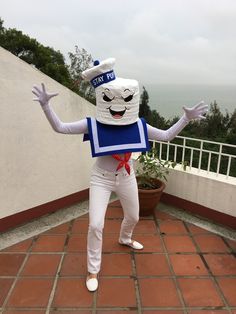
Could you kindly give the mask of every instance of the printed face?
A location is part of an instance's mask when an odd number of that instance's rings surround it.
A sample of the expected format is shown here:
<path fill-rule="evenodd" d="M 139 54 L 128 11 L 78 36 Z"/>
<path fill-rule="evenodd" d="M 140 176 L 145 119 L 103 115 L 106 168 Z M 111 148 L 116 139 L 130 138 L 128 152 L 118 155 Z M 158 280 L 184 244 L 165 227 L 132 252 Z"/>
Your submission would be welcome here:
<path fill-rule="evenodd" d="M 128 80 L 119 78 L 112 82 L 108 84 L 104 84 L 96 90 L 97 114 L 96 118 L 99 122 L 107 124 L 116 125 L 125 125 L 133 123 L 138 120 L 139 104 L 139 92 L 138 85 L 137 81 L 132 80 Z"/>
<path fill-rule="evenodd" d="M 122 90 L 118 97 L 120 98 L 121 102 L 123 102 L 124 102 L 123 106 L 122 105 L 122 103 L 121 104 L 122 110 L 114 110 L 117 108 L 117 104 L 119 101 L 118 99 L 117 101 L 117 96 L 114 96 L 112 92 L 109 88 L 105 88 L 104 92 L 103 93 L 103 100 L 108 103 L 109 107 L 108 105 L 107 110 L 109 110 L 110 113 L 112 118 L 117 119 L 123 119 L 121 118 L 125 115 L 126 111 L 130 109 L 129 106 L 129 102 L 131 102 L 133 98 L 134 92 L 127 88 L 122 92 Z"/>

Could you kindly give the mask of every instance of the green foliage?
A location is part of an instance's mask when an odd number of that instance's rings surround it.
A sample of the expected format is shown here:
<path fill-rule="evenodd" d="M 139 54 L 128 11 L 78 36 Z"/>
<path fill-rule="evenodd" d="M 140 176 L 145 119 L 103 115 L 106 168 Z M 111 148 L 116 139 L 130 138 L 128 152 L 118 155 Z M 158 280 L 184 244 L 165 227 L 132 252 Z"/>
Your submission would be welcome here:
<path fill-rule="evenodd" d="M 228 122 L 227 117 L 224 117 L 220 110 L 218 105 L 217 104 L 215 100 L 214 103 L 210 105 L 210 107 L 209 114 L 207 114 L 205 123 L 204 128 L 204 134 L 205 132 L 207 138 L 214 138 L 216 139 L 221 138 L 225 138 L 227 132 L 229 120 Z"/>
<path fill-rule="evenodd" d="M 140 97 L 140 103 L 139 112 L 139 116 L 144 118 L 146 121 L 150 121 L 151 118 L 152 120 L 152 112 L 148 103 L 149 103 L 149 96 L 147 91 L 144 86 L 143 89 L 143 91 Z"/>
<path fill-rule="evenodd" d="M 75 48 L 75 53 L 69 53 L 70 65 L 66 65 L 64 57 L 60 51 L 55 51 L 53 48 L 44 46 L 35 39 L 31 38 L 20 31 L 15 29 L 6 29 L 3 25 L 4 21 L 0 17 L 0 45 L 12 53 L 26 62 L 32 65 L 44 73 L 75 92 L 89 101 L 95 104 L 95 94 L 93 89 L 89 82 L 82 80 L 82 72 L 87 69 L 92 61 L 91 55 L 84 49 L 79 49 L 77 45 Z"/>
<path fill-rule="evenodd" d="M 69 52 L 70 63 L 69 70 L 73 83 L 72 88 L 73 90 L 89 101 L 95 104 L 95 93 L 94 89 L 91 85 L 90 82 L 83 80 L 82 76 L 82 72 L 88 68 L 93 61 L 92 56 L 83 48 L 81 49 L 77 46 L 75 46 L 75 53 L 73 53 Z"/>
<path fill-rule="evenodd" d="M 229 120 L 228 126 L 228 130 L 226 138 L 226 142 L 231 144 L 236 145 L 236 109 L 235 109 Z"/>
<path fill-rule="evenodd" d="M 206 116 L 206 119 L 198 120 L 191 121 L 184 129 L 179 135 L 187 137 L 191 137 L 195 138 L 204 139 L 232 144 L 236 144 L 236 108 L 234 112 L 230 115 L 227 111 L 225 115 L 220 111 L 220 107 L 215 100 L 214 102 L 210 104 L 209 111 Z M 155 127 L 162 129 L 166 129 L 170 127 L 178 121 L 180 117 L 175 117 L 171 120 L 167 120 L 163 117 L 155 110 L 151 110 L 148 104 L 149 100 L 149 96 L 147 90 L 143 86 L 143 92 L 141 96 L 139 116 L 144 117 L 149 124 Z"/>
<path fill-rule="evenodd" d="M 81 49 L 76 46 L 74 53 L 69 52 L 70 64 L 68 67 L 65 63 L 64 57 L 60 51 L 56 51 L 52 48 L 44 46 L 32 38 L 15 29 L 7 29 L 3 26 L 4 22 L 0 17 L 0 46 L 8 50 L 28 63 L 31 64 L 47 75 L 51 77 L 60 83 L 66 86 L 91 102 L 95 104 L 95 95 L 94 90 L 89 83 L 82 80 L 82 73 L 89 65 L 92 61 L 92 57 L 85 49 Z M 183 136 L 204 139 L 232 144 L 236 145 L 236 110 L 230 115 L 227 111 L 225 115 L 221 113 L 218 105 L 215 100 L 211 105 L 205 120 L 197 121 L 191 121 L 180 134 Z M 149 103 L 149 96 L 147 91 L 144 86 L 140 99 L 140 107 L 139 116 L 144 117 L 149 124 L 160 129 L 167 129 L 179 119 L 178 116 L 171 120 L 167 120 L 163 117 L 155 110 L 151 110 Z M 232 149 L 228 149 L 228 153 L 231 153 Z"/>
<path fill-rule="evenodd" d="M 15 29 L 7 29 L 3 27 L 3 20 L 0 19 L 0 45 L 12 53 L 26 62 L 34 66 L 47 75 L 51 77 L 60 83 L 68 87 L 71 85 L 71 80 L 69 70 L 65 63 L 64 58 L 60 51 L 56 51 L 52 48 L 41 45 L 37 40 L 30 37 Z"/>
<path fill-rule="evenodd" d="M 149 152 L 145 154 L 141 154 L 137 159 L 138 163 L 137 174 L 137 178 L 138 186 L 144 189 L 153 189 L 157 188 L 156 184 L 154 179 L 158 178 L 161 180 L 165 179 L 163 180 L 167 181 L 167 176 L 169 173 L 169 169 L 170 167 L 174 168 L 176 166 L 176 162 L 170 161 L 164 161 L 160 160 L 158 156 L 156 148 L 152 148 Z"/>
<path fill-rule="evenodd" d="M 0 16 L 0 34 L 4 29 L 3 24 L 4 22 L 1 18 Z"/>
<path fill-rule="evenodd" d="M 215 100 L 214 102 L 210 104 L 209 111 L 206 116 L 206 119 L 191 121 L 182 131 L 179 135 L 182 136 L 192 138 L 202 139 L 236 145 L 236 108 L 232 114 L 227 113 L 223 114 L 220 110 L 220 108 Z M 175 117 L 171 120 L 167 120 L 161 116 L 156 110 L 151 110 L 148 104 L 149 96 L 145 87 L 141 96 L 140 116 L 144 116 L 147 122 L 151 125 L 160 129 L 166 129 L 170 127 L 178 121 L 180 117 Z M 185 169 L 190 160 L 190 150 L 186 149 L 185 152 L 185 157 L 186 161 L 182 162 L 182 154 L 183 150 L 180 146 L 177 152 L 176 161 L 183 164 Z M 221 161 L 220 173 L 225 174 L 227 173 L 228 158 L 222 156 Z M 211 160 L 210 171 L 217 172 L 218 157 L 213 154 Z M 207 170 L 209 153 L 206 152 L 202 154 L 201 168 Z M 218 146 L 210 143 L 204 143 L 204 149 L 207 150 L 218 151 Z M 236 160 L 232 158 L 230 176 L 236 177 Z M 192 166 L 198 168 L 199 158 L 199 153 L 194 152 L 192 162 Z M 236 149 L 231 147 L 225 147 L 223 152 L 229 154 L 236 155 Z M 188 144 L 192 147 L 200 148 L 199 142 L 192 141 L 188 140 Z M 162 159 L 168 158 L 167 155 L 167 149 L 164 145 L 162 148 Z M 177 144 L 182 145 L 182 141 L 176 137 L 172 142 Z M 174 148 L 170 146 L 169 149 L 169 156 L 174 156 Z M 160 149 L 159 143 L 156 148 Z"/>

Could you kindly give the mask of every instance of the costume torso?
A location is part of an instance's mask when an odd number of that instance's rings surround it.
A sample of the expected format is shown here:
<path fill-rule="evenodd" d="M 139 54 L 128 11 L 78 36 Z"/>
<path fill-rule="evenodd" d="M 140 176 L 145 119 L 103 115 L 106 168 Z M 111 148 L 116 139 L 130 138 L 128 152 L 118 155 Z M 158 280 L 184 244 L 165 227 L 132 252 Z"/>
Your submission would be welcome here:
<path fill-rule="evenodd" d="M 84 137 L 84 141 L 88 140 L 90 141 L 92 156 L 95 157 L 107 155 L 122 154 L 130 152 L 141 152 L 149 150 L 149 146 L 147 130 L 146 123 L 144 119 L 140 119 L 136 122 L 128 125 L 121 126 L 113 125 L 109 125 L 98 122 L 95 118 L 87 118 L 88 132 Z"/>

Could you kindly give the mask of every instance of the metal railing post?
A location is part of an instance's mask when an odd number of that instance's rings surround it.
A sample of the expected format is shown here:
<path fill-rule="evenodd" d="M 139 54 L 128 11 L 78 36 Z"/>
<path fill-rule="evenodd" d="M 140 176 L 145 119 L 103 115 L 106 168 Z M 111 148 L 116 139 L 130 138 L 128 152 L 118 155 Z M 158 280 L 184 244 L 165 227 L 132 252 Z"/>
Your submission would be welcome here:
<path fill-rule="evenodd" d="M 186 138 L 184 138 L 183 141 L 183 145 L 182 158 L 182 162 L 184 162 L 185 154 Z"/>
<path fill-rule="evenodd" d="M 201 139 L 200 149 L 199 160 L 198 167 L 198 171 L 202 170 L 201 169 L 202 154 L 203 148 L 203 142 Z"/>
<path fill-rule="evenodd" d="M 218 176 L 220 168 L 221 157 L 222 151 L 222 145 L 221 143 L 218 157 L 217 168 L 216 175 Z"/>

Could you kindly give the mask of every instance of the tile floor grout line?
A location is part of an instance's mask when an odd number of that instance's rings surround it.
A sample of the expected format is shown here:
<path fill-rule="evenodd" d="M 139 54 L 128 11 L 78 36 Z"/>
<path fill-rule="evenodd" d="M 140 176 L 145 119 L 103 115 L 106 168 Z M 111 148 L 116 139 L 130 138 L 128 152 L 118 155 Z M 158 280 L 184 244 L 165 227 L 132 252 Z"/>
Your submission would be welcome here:
<path fill-rule="evenodd" d="M 9 290 L 5 300 L 4 301 L 2 307 L 3 311 L 4 311 L 11 295 L 15 287 L 17 282 L 20 277 L 20 275 L 28 259 L 34 244 L 36 241 L 38 236 L 37 236 L 33 238 L 30 246 L 25 254 L 25 257 L 23 261 L 22 262 L 21 266 L 18 271 L 12 284 L 10 289 Z"/>
<path fill-rule="evenodd" d="M 88 212 L 87 207 L 88 200 L 87 200 L 62 209 L 58 212 L 43 216 L 28 223 L 6 232 L 0 235 L 1 243 L 0 250 L 10 246 L 46 231 L 51 228 L 70 221 L 74 218 L 78 218 L 82 216 Z M 214 229 L 212 226 L 213 224 L 190 214 L 181 212 L 178 208 L 170 208 L 163 204 L 157 209 L 162 212 L 171 214 L 180 219 L 184 221 L 189 222 L 197 226 L 199 226 L 207 230 L 220 235 L 228 239 L 235 240 L 236 238 L 236 233 L 221 226 L 215 225 Z M 110 204 L 118 199 L 114 197 L 110 199 Z M 36 223 L 37 227 L 34 227 Z M 218 230 L 215 230 L 217 226 Z M 41 228 L 43 230 L 38 230 Z"/>
<path fill-rule="evenodd" d="M 234 254 L 234 250 L 227 241 L 225 237 L 221 236 L 221 238 L 224 243 L 228 248 L 230 250 L 229 252 L 232 256 Z"/>
<path fill-rule="evenodd" d="M 221 236 L 235 241 L 236 239 L 236 231 L 230 228 L 225 227 L 222 225 L 217 224 L 212 221 L 208 220 L 203 217 L 197 216 L 186 211 L 180 209 L 176 207 L 167 205 L 163 203 L 159 203 L 158 210 L 161 212 L 168 213 L 166 214 L 172 215 L 178 219 L 182 220 L 183 222 L 187 222 L 204 229 L 213 233 Z"/>
<path fill-rule="evenodd" d="M 165 275 L 139 275 L 138 278 L 143 279 L 148 279 L 152 278 L 161 279 L 174 279 L 175 277 L 179 279 L 180 278 L 184 278 L 195 279 L 199 278 L 201 279 L 205 279 L 210 277 L 210 275 L 169 275 L 171 276 Z M 26 275 L 28 276 L 20 276 L 21 278 L 28 279 L 41 279 L 39 278 L 47 279 L 51 279 L 56 277 L 52 275 L 50 276 L 44 275 L 46 276 L 37 275 L 39 276 L 30 276 Z M 102 275 L 102 278 L 107 279 L 117 279 L 115 278 L 122 279 L 128 279 L 132 277 L 133 276 L 114 276 Z M 82 279 L 86 276 L 82 275 L 71 275 L 69 276 L 63 275 L 63 278 L 68 279 Z M 231 278 L 236 279 L 236 275 L 217 275 L 217 278 Z M 1 276 L 1 279 L 11 279 L 15 278 L 15 276 L 9 277 L 11 276 Z"/>
<path fill-rule="evenodd" d="M 157 306 L 156 307 L 154 306 L 148 307 L 147 306 L 143 307 L 143 310 L 146 311 L 155 311 L 155 310 L 159 311 L 163 311 L 164 312 L 159 314 L 161 314 L 165 313 L 167 311 L 179 311 L 184 312 L 183 308 L 175 306 L 176 307 L 167 306 L 163 307 Z M 152 313 L 154 314 L 156 312 Z"/>
<path fill-rule="evenodd" d="M 193 242 L 197 249 L 197 253 L 201 259 L 206 268 L 209 273 L 209 278 L 213 283 L 214 287 L 215 287 L 218 294 L 218 295 L 223 302 L 226 308 L 229 309 L 229 306 L 226 299 L 223 294 L 223 293 L 218 285 L 218 283 L 216 279 L 215 278 L 214 274 L 212 272 L 210 267 L 204 257 L 204 253 L 202 252 L 200 247 L 196 241 L 193 234 L 192 234 L 187 225 L 185 221 L 182 222 L 184 223 L 186 228 L 190 234 Z"/>
<path fill-rule="evenodd" d="M 0 250 L 0 255 L 13 255 L 17 254 L 22 255 L 28 254 L 25 252 L 16 252 L 18 251 L 10 252 L 1 252 Z M 29 254 L 36 255 L 51 255 L 52 252 L 34 251 L 36 252 L 33 251 Z M 57 252 L 53 252 L 54 255 L 61 255 L 62 253 L 58 251 Z"/>
<path fill-rule="evenodd" d="M 98 288 L 93 294 L 93 299 L 92 310 L 92 314 L 96 314 L 97 310 L 97 301 L 98 293 L 99 285 Z M 99 278 L 98 279 L 99 281 Z"/>
<path fill-rule="evenodd" d="M 227 301 L 227 300 L 224 295 L 223 292 L 220 287 L 214 275 L 211 277 L 210 277 L 217 291 L 217 292 L 219 295 L 225 306 L 228 310 L 230 310 L 230 306 Z"/>
<path fill-rule="evenodd" d="M 132 273 L 132 276 L 134 280 L 135 290 L 136 298 L 137 308 L 138 314 L 142 314 L 141 296 L 140 287 L 139 288 L 139 283 L 137 275 L 137 269 L 135 259 L 135 252 L 133 251 L 129 252 L 131 253 Z"/>
<path fill-rule="evenodd" d="M 45 314 L 49 314 L 50 312 L 51 307 L 55 294 L 57 284 L 59 276 L 58 277 L 58 273 L 60 270 L 64 259 L 65 253 L 63 252 L 57 269 L 56 275 L 55 275 L 53 284 L 50 295 L 49 296 L 48 302 Z"/>
<path fill-rule="evenodd" d="M 216 307 L 212 306 L 194 306 L 189 306 L 185 308 L 188 311 L 192 311 L 201 310 L 206 311 L 215 310 L 216 312 L 220 310 L 224 310 L 228 311 L 227 307 L 221 306 Z M 75 312 L 78 313 L 85 311 L 91 311 L 91 307 L 79 307 L 81 308 L 76 307 L 70 308 L 72 307 L 59 307 L 61 308 L 53 309 L 53 311 L 55 311 L 59 314 L 60 312 L 69 311 L 71 314 Z M 97 314 L 101 311 L 107 311 L 108 314 L 110 313 L 109 311 L 127 311 L 127 314 L 131 311 L 135 311 L 136 309 L 132 307 L 119 307 L 115 306 L 117 307 L 99 307 L 97 310 Z M 184 310 L 180 307 L 174 306 L 161 307 L 155 306 L 157 307 L 151 306 L 153 307 L 143 307 L 144 312 L 145 311 L 150 310 L 148 311 L 162 310 L 163 312 L 170 311 L 182 311 Z M 9 307 L 8 311 L 9 310 L 14 311 L 18 311 L 19 314 L 23 311 L 25 312 L 32 311 L 45 311 L 45 308 L 41 307 L 33 308 L 35 307 L 23 307 L 19 309 L 20 308 L 14 307 Z M 230 307 L 229 311 L 236 311 L 236 306 L 231 306 L 233 307 Z"/>
<path fill-rule="evenodd" d="M 101 312 L 99 311 L 107 312 L 107 314 L 110 314 L 111 310 L 113 312 L 119 311 L 123 311 L 127 312 L 127 314 L 131 311 L 136 311 L 136 307 L 123 307 L 125 306 L 121 307 L 116 306 L 114 307 L 110 306 L 106 307 L 102 306 L 100 307 L 98 307 L 96 313 L 98 314 Z M 72 314 L 74 312 L 70 313 Z"/>
<path fill-rule="evenodd" d="M 16 314 L 20 314 L 22 311 L 24 314 L 28 312 L 36 311 L 34 314 L 38 314 L 37 313 L 37 311 L 45 311 L 42 313 L 46 314 L 46 308 L 44 307 L 23 307 L 19 309 L 20 308 L 14 307 L 10 307 L 6 310 L 11 311 L 16 311 Z M 69 311 L 69 313 L 73 314 L 75 311 L 76 313 L 76 314 L 81 311 L 82 311 L 83 314 L 83 311 L 91 311 L 91 307 L 79 307 L 81 308 L 76 307 L 70 308 L 72 307 L 62 307 L 58 308 L 51 308 L 53 309 L 49 312 L 55 311 L 58 314 L 61 312 L 63 313 L 65 311 Z M 2 314 L 1 311 L 0 313 Z"/>
<path fill-rule="evenodd" d="M 33 239 L 30 246 L 26 252 L 3 252 L 3 254 L 14 254 L 18 253 L 19 254 L 26 255 L 22 262 L 22 264 L 24 263 L 23 267 L 25 267 L 25 263 L 27 263 L 27 261 L 30 255 L 33 254 L 42 254 L 42 252 L 32 252 L 32 249 L 36 241 L 37 240 Z M 175 253 L 169 253 L 166 248 L 165 246 L 164 239 L 164 235 L 163 237 L 158 234 L 155 234 L 156 236 L 160 236 L 161 240 L 162 242 L 163 240 L 163 248 L 166 249 L 166 252 L 155 253 L 149 252 L 143 252 L 143 255 L 144 253 L 148 254 L 152 254 L 161 255 L 159 254 L 165 255 L 169 264 L 169 256 L 172 255 L 177 254 Z M 201 252 L 201 251 L 198 247 L 197 243 L 195 243 L 194 234 L 193 235 L 191 231 L 188 231 L 191 238 L 193 242 L 197 248 L 197 252 L 190 252 L 182 253 L 182 255 L 185 254 L 196 254 L 200 255 L 201 259 L 203 254 L 209 254 L 206 252 L 207 253 Z M 166 276 L 166 278 L 177 279 L 180 277 L 187 278 L 206 278 L 206 276 L 178 276 L 174 274 L 174 270 L 173 272 L 174 276 Z M 197 308 L 195 307 L 186 307 L 186 305 L 184 309 L 180 307 L 170 307 L 172 308 L 180 310 L 185 312 L 188 308 L 195 309 Z M 229 311 L 230 312 L 234 307 L 229 306 L 227 302 L 223 302 L 227 305 L 225 306 L 223 306 L 222 309 L 225 309 Z M 129 252 L 107 252 L 107 254 L 129 254 Z M 142 252 L 131 252 L 131 257 L 133 256 L 135 262 L 135 256 L 142 253 Z M 23 268 L 20 267 L 20 268 L 17 273 L 17 276 L 21 278 L 22 275 L 21 275 Z M 213 281 L 214 285 L 215 285 L 214 279 L 215 280 L 216 280 L 214 275 L 213 274 L 209 272 L 210 274 L 208 277 L 210 276 Z M 215 253 L 208 253 L 211 254 L 222 254 L 226 255 L 227 254 L 232 254 L 228 252 L 222 253 L 213 252 Z M 220 276 L 216 276 L 217 278 L 220 277 L 231 277 L 235 278 L 236 276 L 228 275 L 229 276 L 225 275 Z M 158 219 L 156 217 L 156 221 L 157 229 L 159 226 Z M 81 254 L 81 251 L 80 253 L 76 252 L 69 252 L 71 254 Z M 218 309 L 219 311 L 219 307 L 208 307 L 206 308 Z M 100 310 L 100 308 L 97 309 L 95 303 L 93 303 L 93 305 L 95 304 L 95 314 L 97 310 Z M 223 295 L 220 288 L 219 289 L 220 293 L 217 294 L 221 297 L 221 293 Z M 74 220 L 71 220 L 71 222 L 70 226 L 72 227 Z M 66 253 L 64 248 L 63 255 L 65 255 L 68 253 L 67 251 Z M 56 277 L 58 273 L 58 278 L 60 278 L 59 271 L 56 273 Z M 155 276 L 158 278 L 164 278 L 164 276 Z M 171 270 L 172 273 L 172 268 L 171 262 L 169 266 Z M 117 278 L 117 276 L 109 276 L 112 278 Z M 90 308 L 86 308 L 86 310 L 92 310 L 91 306 Z M 66 245 L 67 241 L 68 237 L 66 237 L 65 242 Z M 77 276 L 77 278 L 81 278 L 84 276 Z M 2 309 L 4 312 L 4 308 L 0 308 L 0 313 Z M 52 252 L 47 252 L 48 254 L 52 254 Z M 56 253 L 62 255 L 62 252 L 58 253 Z M 188 224 L 183 220 L 183 224 L 184 223 Z M 62 256 L 60 261 L 61 263 L 62 261 Z M 204 307 L 197 307 L 201 309 Z M 17 277 L 15 276 L 11 276 L 14 278 Z M 32 278 L 30 277 L 32 276 L 29 277 L 27 275 L 27 278 Z M 69 233 L 69 230 L 68 229 L 67 234 Z M 155 277 L 150 275 L 149 277 Z M 143 278 L 149 278 L 147 276 Z M 128 311 L 128 308 L 124 309 Z M 187 230 L 189 230 L 187 225 Z M 76 308 L 75 308 L 72 310 L 76 310 Z M 137 283 L 138 281 L 139 280 L 137 278 Z M 155 223 L 155 219 L 154 217 L 154 221 Z M 18 273 L 20 273 L 19 276 L 18 275 Z M 32 277 L 33 278 L 35 278 L 35 276 Z M 138 278 L 140 277 L 135 276 Z M 1 278 L 3 278 L 2 275 Z M 54 275 L 53 279 L 55 277 Z M 122 278 L 124 277 L 122 276 L 121 276 Z M 177 289 L 176 289 L 177 291 L 179 290 Z M 118 308 L 121 309 L 121 307 Z M 39 308 L 36 309 L 39 310 Z M 52 310 L 51 307 L 50 310 Z M 105 309 L 108 310 L 108 308 Z M 149 308 L 148 308 L 146 309 L 151 309 Z M 162 310 L 164 309 L 162 308 L 161 308 Z M 141 309 L 142 311 L 142 306 Z"/>
<path fill-rule="evenodd" d="M 202 313 L 207 312 L 212 310 L 217 312 L 218 311 L 224 310 L 228 311 L 228 309 L 227 308 L 223 306 L 218 307 L 210 306 L 187 306 L 186 309 L 187 313 L 189 313 L 189 311 L 197 311 L 202 310 Z M 157 310 L 159 311 L 163 311 L 163 313 L 162 314 L 166 312 L 164 311 L 182 311 L 184 310 L 180 307 L 172 307 L 168 306 L 166 307 L 146 307 L 142 308 L 146 311 L 148 310 L 153 311 Z M 229 310 L 234 310 L 235 307 L 233 307 Z M 156 312 L 152 313 L 154 314 Z"/>
<path fill-rule="evenodd" d="M 201 248 L 200 247 L 196 241 L 194 235 L 190 230 L 186 222 L 187 221 L 183 221 L 183 223 L 188 233 L 188 235 L 191 239 L 196 249 L 196 250 L 195 254 L 199 254 L 198 255 L 202 254 Z"/>
<path fill-rule="evenodd" d="M 45 314 L 50 314 L 51 307 L 55 294 L 58 281 L 60 272 L 61 270 L 65 255 L 66 255 L 66 250 L 68 243 L 69 238 L 71 234 L 72 228 L 74 221 L 75 220 L 71 220 L 70 223 L 67 233 L 67 234 L 64 245 L 61 258 L 55 275 L 53 284 L 50 295 L 49 297 L 47 306 Z"/>
<path fill-rule="evenodd" d="M 189 228 L 186 222 L 187 221 L 183 221 L 184 225 L 185 225 L 187 230 L 188 230 L 190 238 L 191 238 L 194 244 L 197 249 L 196 253 L 200 255 L 200 254 L 205 255 L 210 255 L 208 254 L 215 255 L 232 255 L 231 249 L 227 244 L 227 246 L 230 250 L 231 251 L 220 252 L 214 251 L 216 252 L 207 252 L 202 251 L 195 238 L 196 237 L 200 235 L 198 234 L 193 234 Z M 224 240 L 224 237 L 218 234 L 215 234 L 212 232 L 214 236 L 218 236 L 222 240 Z M 213 236 L 210 234 L 205 234 L 205 236 Z"/>
<path fill-rule="evenodd" d="M 180 302 L 182 306 L 182 311 L 186 314 L 187 314 L 186 306 L 183 295 L 182 294 L 181 290 L 179 286 L 178 281 L 176 276 L 169 258 L 169 253 L 166 246 L 164 241 L 163 236 L 159 227 L 159 223 L 158 223 L 156 215 L 155 214 L 153 215 L 155 224 L 159 235 L 160 237 L 161 242 L 164 249 L 164 253 L 165 253 L 168 265 L 171 273 L 173 277 L 172 279 L 174 282 L 176 291 L 179 298 Z"/>
<path fill-rule="evenodd" d="M 87 213 L 88 200 L 81 202 L 71 206 L 61 209 L 57 211 L 40 217 L 22 225 L 18 226 L 3 233 L 0 236 L 1 241 L 0 250 L 2 250 L 10 246 L 18 243 L 25 240 L 43 233 L 47 231 L 64 223 L 66 223 Z M 81 208 L 82 209 L 76 209 Z"/>
<path fill-rule="evenodd" d="M 36 236 L 62 224 L 69 222 L 78 218 L 88 213 L 88 199 L 83 201 L 79 202 L 61 209 L 55 212 L 44 215 L 38 218 L 32 220 L 27 223 L 17 226 L 15 228 L 5 231 L 7 232 L 0 233 L 0 251 L 11 246 L 28 239 Z M 108 207 L 112 203 L 118 199 L 115 195 L 112 195 L 109 201 Z"/>
<path fill-rule="evenodd" d="M 25 313 L 35 311 L 34 314 L 37 314 L 39 310 L 41 314 L 41 311 L 45 311 L 45 307 L 35 307 L 37 308 L 31 307 L 21 307 L 19 310 L 19 307 L 10 307 L 6 309 L 8 310 L 6 311 L 15 311 L 13 312 L 18 314 L 22 313 Z M 0 312 L 0 314 L 5 313 L 6 310 L 3 309 L 4 312 Z M 45 312 L 43 313 L 45 314 Z"/>
<path fill-rule="evenodd" d="M 187 224 L 184 220 L 183 222 L 184 224 L 190 236 L 190 237 L 196 248 L 196 253 L 200 258 L 207 270 L 209 274 L 208 277 L 212 277 L 213 275 L 204 257 L 204 252 L 202 252 L 200 247 L 195 239 L 194 234 L 193 235 Z M 201 276 L 197 276 L 200 278 L 201 278 Z"/>

